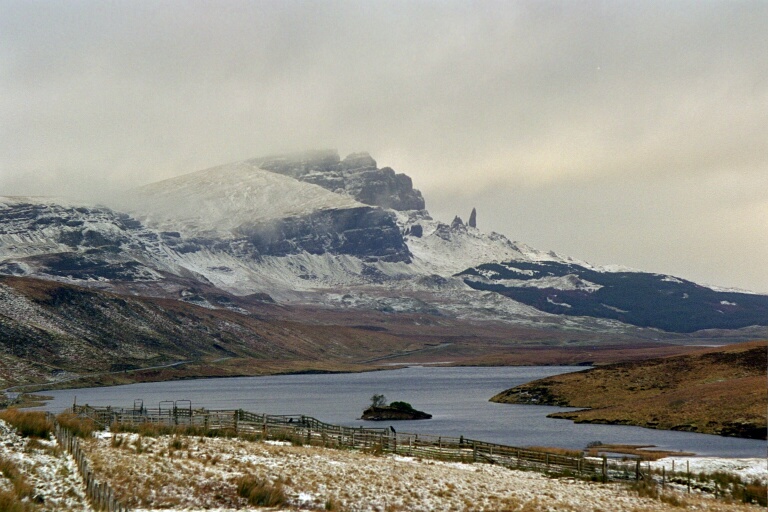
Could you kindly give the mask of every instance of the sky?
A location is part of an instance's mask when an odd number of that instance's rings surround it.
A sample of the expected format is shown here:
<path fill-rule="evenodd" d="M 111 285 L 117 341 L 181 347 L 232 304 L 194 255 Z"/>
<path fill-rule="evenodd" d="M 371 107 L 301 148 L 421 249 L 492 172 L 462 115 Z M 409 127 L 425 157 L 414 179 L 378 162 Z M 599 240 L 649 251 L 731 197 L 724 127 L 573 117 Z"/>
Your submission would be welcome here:
<path fill-rule="evenodd" d="M 710 284 L 768 293 L 768 3 L 764 1 L 332 1 L 70 1 L 0 0 L 0 195 L 60 195 L 96 201 L 103 194 L 222 164 L 281 152 L 333 148 L 343 154 L 367 150 L 379 163 L 411 176 L 434 217 L 448 222 L 477 208 L 478 228 L 596 264 L 618 264 Z"/>

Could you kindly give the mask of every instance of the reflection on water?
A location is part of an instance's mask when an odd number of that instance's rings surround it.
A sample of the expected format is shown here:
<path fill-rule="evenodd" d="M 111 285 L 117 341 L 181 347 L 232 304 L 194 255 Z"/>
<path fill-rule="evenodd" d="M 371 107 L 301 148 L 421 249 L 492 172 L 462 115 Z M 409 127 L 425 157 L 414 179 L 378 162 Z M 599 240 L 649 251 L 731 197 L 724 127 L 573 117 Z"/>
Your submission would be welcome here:
<path fill-rule="evenodd" d="M 664 449 L 691 452 L 701 455 L 736 457 L 763 457 L 765 450 L 765 441 L 620 426 L 575 424 L 568 420 L 545 418 L 548 413 L 569 409 L 543 406 L 497 404 L 487 401 L 491 396 L 507 388 L 544 377 L 584 369 L 571 367 L 416 367 L 356 374 L 294 375 L 193 380 L 47 392 L 55 398 L 45 408 L 56 412 L 70 406 L 76 398 L 78 404 L 131 407 L 136 399 L 142 399 L 146 407 L 157 407 L 162 400 L 190 400 L 194 406 L 212 409 L 242 409 L 259 413 L 308 415 L 325 422 L 349 426 L 386 426 L 380 423 L 357 420 L 374 393 L 384 394 L 389 401 L 404 401 L 434 416 L 431 420 L 396 422 L 398 431 L 453 436 L 519 446 L 557 446 L 579 450 L 589 443 L 654 445 Z"/>

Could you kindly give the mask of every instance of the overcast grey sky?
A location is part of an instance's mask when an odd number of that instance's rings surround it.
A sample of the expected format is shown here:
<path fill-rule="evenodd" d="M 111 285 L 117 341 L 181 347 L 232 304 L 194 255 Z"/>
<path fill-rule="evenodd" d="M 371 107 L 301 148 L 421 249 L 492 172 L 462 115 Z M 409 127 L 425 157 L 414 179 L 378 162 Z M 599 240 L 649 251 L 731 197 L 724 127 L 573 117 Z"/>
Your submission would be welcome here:
<path fill-rule="evenodd" d="M 546 249 L 600 264 L 620 264 L 722 286 L 768 291 L 768 1 L 607 1 L 603 2 L 449 1 L 131 1 L 105 2 L 0 0 L 0 195 L 66 195 L 93 198 L 99 194 L 221 164 L 276 152 L 335 147 L 343 154 L 368 150 L 380 164 L 410 175 L 424 194 L 432 216 L 448 221 L 477 207 L 479 227 Z"/>

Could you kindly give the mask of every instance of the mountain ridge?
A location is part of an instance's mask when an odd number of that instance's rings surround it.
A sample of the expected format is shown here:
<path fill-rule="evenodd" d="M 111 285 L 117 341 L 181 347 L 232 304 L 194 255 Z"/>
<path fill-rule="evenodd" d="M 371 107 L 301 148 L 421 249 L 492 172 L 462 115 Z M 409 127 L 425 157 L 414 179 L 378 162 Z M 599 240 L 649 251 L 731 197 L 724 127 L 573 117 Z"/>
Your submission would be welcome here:
<path fill-rule="evenodd" d="M 381 167 L 366 153 L 355 153 L 343 159 L 333 150 L 253 159 L 211 168 L 140 187 L 107 206 L 89 206 L 49 199 L 0 198 L 0 274 L 44 278 L 118 292 L 176 299 L 204 306 L 197 289 L 217 289 L 236 296 L 260 295 L 280 304 L 376 311 L 390 314 L 423 313 L 468 321 L 504 322 L 533 328 L 621 334 L 643 339 L 678 339 L 702 330 L 730 330 L 736 339 L 768 332 L 768 297 L 756 294 L 750 299 L 712 290 L 706 303 L 689 300 L 694 289 L 702 296 L 702 287 L 678 278 L 618 268 L 600 267 L 515 242 L 502 235 L 478 230 L 476 211 L 471 226 L 456 218 L 450 225 L 431 218 L 409 177 Z M 668 298 L 665 308 L 672 312 L 663 322 L 649 322 L 660 296 Z M 640 282 L 649 291 L 627 303 Z M 707 321 L 680 323 L 705 311 Z M 610 287 L 613 299 L 601 297 Z"/>

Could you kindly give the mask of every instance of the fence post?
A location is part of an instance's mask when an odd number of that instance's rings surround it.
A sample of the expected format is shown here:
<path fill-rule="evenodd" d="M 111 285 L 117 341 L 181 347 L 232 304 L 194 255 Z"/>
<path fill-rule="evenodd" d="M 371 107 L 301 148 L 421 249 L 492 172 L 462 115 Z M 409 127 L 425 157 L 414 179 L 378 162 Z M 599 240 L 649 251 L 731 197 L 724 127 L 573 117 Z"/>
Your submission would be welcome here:
<path fill-rule="evenodd" d="M 640 478 L 640 459 L 638 458 L 636 462 L 636 480 L 639 480 Z"/>
<path fill-rule="evenodd" d="M 603 454 L 602 461 L 602 478 L 603 482 L 607 481 L 607 457 Z"/>

